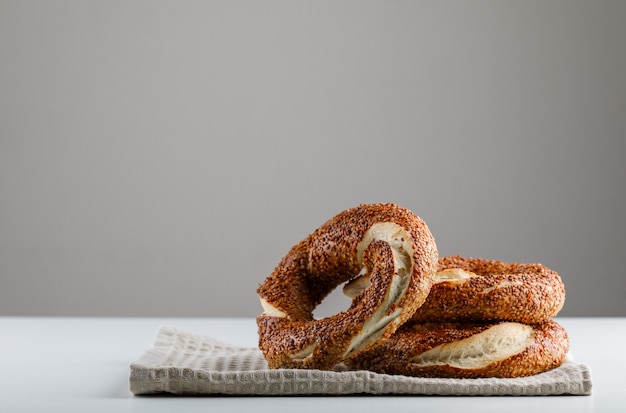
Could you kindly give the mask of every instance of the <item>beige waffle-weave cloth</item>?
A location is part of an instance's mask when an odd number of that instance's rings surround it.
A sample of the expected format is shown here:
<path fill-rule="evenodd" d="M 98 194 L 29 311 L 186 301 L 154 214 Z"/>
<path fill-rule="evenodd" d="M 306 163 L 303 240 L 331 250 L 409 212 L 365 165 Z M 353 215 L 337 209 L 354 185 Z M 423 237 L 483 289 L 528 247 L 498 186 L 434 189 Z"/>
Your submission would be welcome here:
<path fill-rule="evenodd" d="M 161 326 L 158 330 L 154 345 L 130 365 L 130 393 L 137 395 L 167 393 L 179 395 L 263 395 L 267 396 L 290 395 L 341 395 L 358 394 L 381 395 L 417 395 L 500 396 L 589 395 L 592 387 L 590 372 L 588 366 L 576 362 L 570 357 L 558 368 L 534 376 L 510 379 L 489 378 L 483 379 L 464 379 L 420 378 L 381 374 L 360 370 L 356 371 L 339 368 L 333 371 L 284 369 L 269 369 L 263 356 L 258 348 L 234 346 L 209 337 L 179 330 L 170 326 Z"/>

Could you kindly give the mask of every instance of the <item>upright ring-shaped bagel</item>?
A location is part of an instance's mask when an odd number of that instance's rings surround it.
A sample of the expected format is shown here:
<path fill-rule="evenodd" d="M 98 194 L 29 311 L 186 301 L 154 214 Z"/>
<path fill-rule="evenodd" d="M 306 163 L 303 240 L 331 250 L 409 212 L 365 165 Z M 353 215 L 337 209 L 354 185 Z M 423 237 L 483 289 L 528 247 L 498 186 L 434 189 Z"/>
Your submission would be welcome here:
<path fill-rule="evenodd" d="M 291 249 L 257 291 L 265 312 L 257 317 L 259 346 L 271 368 L 297 368 L 330 369 L 347 358 L 390 336 L 401 325 L 408 320 L 424 301 L 430 289 L 438 258 L 435 242 L 426 224 L 411 211 L 393 204 L 370 204 L 346 210 L 332 218 Z M 329 317 L 317 320 L 313 316 L 313 310 L 337 286 L 362 274 L 370 278 L 370 286 L 362 290 L 353 301 L 349 309 Z"/>
<path fill-rule="evenodd" d="M 438 268 L 430 293 L 423 305 L 416 311 L 409 322 L 415 323 L 479 321 L 511 321 L 529 324 L 539 323 L 551 319 L 561 310 L 565 299 L 565 290 L 561 279 L 557 273 L 540 264 L 506 263 L 500 261 L 477 258 L 467 258 L 458 256 L 439 257 Z M 354 297 L 366 283 L 358 278 L 343 288 L 346 295 Z"/>
<path fill-rule="evenodd" d="M 521 323 L 507 322 L 485 325 L 467 323 L 447 324 L 413 324 L 404 326 L 388 339 L 375 348 L 359 354 L 346 363 L 352 367 L 382 373 L 421 377 L 475 378 L 488 377 L 498 377 L 505 378 L 529 376 L 553 369 L 563 364 L 569 348 L 569 339 L 565 329 L 553 320 L 531 326 Z"/>

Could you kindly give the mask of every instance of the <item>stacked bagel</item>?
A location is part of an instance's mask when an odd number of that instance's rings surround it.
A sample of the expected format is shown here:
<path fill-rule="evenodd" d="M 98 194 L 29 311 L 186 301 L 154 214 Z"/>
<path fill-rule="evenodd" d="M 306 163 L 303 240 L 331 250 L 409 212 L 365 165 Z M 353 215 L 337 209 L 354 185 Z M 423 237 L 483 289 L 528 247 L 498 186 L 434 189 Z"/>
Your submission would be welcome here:
<path fill-rule="evenodd" d="M 368 204 L 342 211 L 293 247 L 257 290 L 264 312 L 258 316 L 259 346 L 271 368 L 303 368 L 329 370 L 341 365 L 383 373 L 427 377 L 520 377 L 540 373 L 562 365 L 569 348 L 567 332 L 552 319 L 563 306 L 565 295 L 563 284 L 557 273 L 539 264 L 508 264 L 499 261 L 459 257 L 439 257 L 434 239 L 425 222 L 409 210 L 393 204 Z M 315 319 L 312 312 L 330 292 L 342 284 L 352 303 L 349 309 L 327 318 Z"/>

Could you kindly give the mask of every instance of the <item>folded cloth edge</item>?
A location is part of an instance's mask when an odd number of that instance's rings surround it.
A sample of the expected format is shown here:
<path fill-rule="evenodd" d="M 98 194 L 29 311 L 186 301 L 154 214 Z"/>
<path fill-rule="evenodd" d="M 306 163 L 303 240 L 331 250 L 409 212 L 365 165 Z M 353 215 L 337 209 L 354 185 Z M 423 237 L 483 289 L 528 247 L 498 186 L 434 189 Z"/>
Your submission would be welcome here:
<path fill-rule="evenodd" d="M 288 395 L 341 395 L 358 394 L 381 395 L 399 395 L 512 396 L 582 395 L 590 395 L 592 389 L 591 374 L 587 365 L 576 362 L 570 354 L 561 367 L 534 376 L 508 379 L 494 378 L 474 379 L 420 378 L 375 373 L 370 371 L 339 369 L 332 371 L 285 369 L 269 369 L 259 348 L 234 346 L 207 336 L 181 330 L 173 326 L 161 325 L 157 331 L 153 346 L 130 364 L 129 389 L 132 394 L 139 395 L 166 393 L 180 395 L 265 395 L 269 396 Z"/>

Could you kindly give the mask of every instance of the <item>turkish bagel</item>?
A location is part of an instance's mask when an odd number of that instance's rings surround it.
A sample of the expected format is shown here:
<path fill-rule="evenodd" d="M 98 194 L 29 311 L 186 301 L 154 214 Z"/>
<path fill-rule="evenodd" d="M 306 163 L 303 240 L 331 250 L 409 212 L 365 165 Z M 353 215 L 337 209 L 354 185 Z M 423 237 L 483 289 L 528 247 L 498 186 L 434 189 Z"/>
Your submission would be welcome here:
<path fill-rule="evenodd" d="M 540 264 L 506 263 L 500 261 L 477 258 L 467 258 L 456 255 L 439 258 L 437 272 L 430 292 L 425 302 L 414 314 L 410 321 L 414 323 L 478 321 L 511 321 L 529 324 L 539 323 L 551 319 L 561 310 L 565 300 L 565 290 L 560 276 L 554 271 Z M 368 285 L 367 277 L 361 277 L 344 286 L 344 294 L 353 297 L 363 288 Z"/>
<path fill-rule="evenodd" d="M 264 312 L 257 317 L 259 346 L 271 368 L 295 368 L 328 369 L 390 337 L 397 329 L 411 318 L 413 314 L 424 302 L 430 290 L 437 265 L 438 255 L 435 240 L 423 220 L 409 210 L 393 204 L 368 204 L 345 210 L 329 220 L 292 248 L 257 290 Z M 356 295 L 349 309 L 322 319 L 314 319 L 313 310 L 337 286 L 360 275 L 367 275 L 370 284 Z"/>
<path fill-rule="evenodd" d="M 506 263 L 501 261 L 476 258 L 467 258 L 458 256 L 440 257 L 435 282 L 425 303 L 416 311 L 411 320 L 413 322 L 478 321 L 512 321 L 529 324 L 541 323 L 555 317 L 563 306 L 565 299 L 565 289 L 560 276 L 554 271 L 541 264 L 535 263 Z"/>
<path fill-rule="evenodd" d="M 449 324 L 441 323 L 405 325 L 392 336 L 373 349 L 360 353 L 346 362 L 350 367 L 388 374 L 398 374 L 417 377 L 476 378 L 492 377 L 508 378 L 534 375 L 557 367 L 563 363 L 569 349 L 569 338 L 564 328 L 554 321 L 547 321 L 543 323 L 533 325 L 511 322 L 503 322 L 485 325 L 466 323 Z"/>

